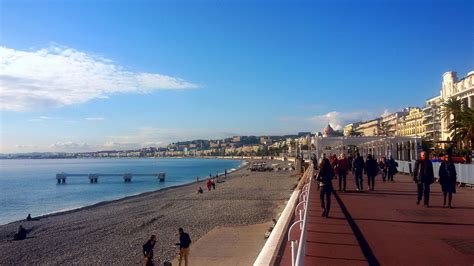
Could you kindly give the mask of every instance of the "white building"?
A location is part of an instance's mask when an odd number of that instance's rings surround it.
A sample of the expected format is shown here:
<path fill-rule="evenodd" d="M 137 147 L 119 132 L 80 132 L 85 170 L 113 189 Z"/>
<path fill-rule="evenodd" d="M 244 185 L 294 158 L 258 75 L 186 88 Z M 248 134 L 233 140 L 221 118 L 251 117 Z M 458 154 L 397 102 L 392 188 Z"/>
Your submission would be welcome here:
<path fill-rule="evenodd" d="M 427 100 L 424 109 L 423 107 L 424 115 L 424 121 L 426 125 L 426 134 L 428 138 L 435 141 L 442 140 L 446 140 L 451 137 L 448 128 L 450 122 L 450 118 L 441 119 L 442 108 L 442 104 L 452 97 L 454 97 L 462 101 L 464 106 L 474 109 L 474 71 L 469 72 L 465 77 L 458 79 L 456 72 L 450 71 L 443 74 L 442 84 L 439 96 L 434 97 Z"/>

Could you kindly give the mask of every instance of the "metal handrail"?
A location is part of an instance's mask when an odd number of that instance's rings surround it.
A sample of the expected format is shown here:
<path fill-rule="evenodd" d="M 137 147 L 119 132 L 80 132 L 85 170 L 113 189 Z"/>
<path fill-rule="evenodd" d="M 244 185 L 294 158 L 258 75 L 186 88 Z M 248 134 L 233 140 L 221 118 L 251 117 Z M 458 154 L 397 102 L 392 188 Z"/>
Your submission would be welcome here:
<path fill-rule="evenodd" d="M 303 187 L 298 198 L 300 202 L 297 205 L 295 209 L 295 215 L 298 220 L 293 223 L 290 227 L 288 231 L 288 241 L 291 241 L 291 246 L 292 266 L 299 265 L 304 265 L 305 245 L 307 236 L 306 232 L 308 213 L 309 202 L 312 176 L 313 170 L 313 166 L 311 163 L 310 167 L 303 177 L 306 178 L 306 183 Z M 295 225 L 299 224 L 301 229 L 299 240 L 291 240 L 291 233 Z M 300 207 L 300 206 L 303 205 L 304 215 Z M 300 215 L 296 216 L 299 210 Z M 303 197 L 303 200 L 300 199 Z"/>
<path fill-rule="evenodd" d="M 306 202 L 306 206 L 304 216 L 302 220 L 302 226 L 301 230 L 300 239 L 297 252 L 295 265 L 299 266 L 303 266 L 304 265 L 305 247 L 307 236 L 308 213 L 309 205 L 309 199 L 310 195 L 308 192 L 308 197 Z M 309 179 L 309 189 L 311 186 L 311 179 Z"/>

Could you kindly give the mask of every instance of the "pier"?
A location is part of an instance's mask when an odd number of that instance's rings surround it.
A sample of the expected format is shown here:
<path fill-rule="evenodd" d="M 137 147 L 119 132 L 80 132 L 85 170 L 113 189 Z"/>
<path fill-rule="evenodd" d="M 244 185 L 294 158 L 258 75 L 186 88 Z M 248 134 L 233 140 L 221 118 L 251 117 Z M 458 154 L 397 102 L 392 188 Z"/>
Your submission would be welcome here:
<path fill-rule="evenodd" d="M 123 177 L 124 182 L 131 182 L 133 176 L 155 176 L 159 179 L 160 183 L 165 181 L 165 173 L 161 172 L 162 173 L 156 173 L 134 174 L 130 173 L 104 174 L 97 173 L 85 174 L 74 174 L 61 172 L 63 173 L 61 173 L 56 174 L 57 183 L 59 184 L 63 184 L 67 182 L 66 181 L 67 177 L 86 177 L 88 178 L 90 183 L 97 183 L 99 178 L 100 177 L 104 177 L 119 176 Z"/>

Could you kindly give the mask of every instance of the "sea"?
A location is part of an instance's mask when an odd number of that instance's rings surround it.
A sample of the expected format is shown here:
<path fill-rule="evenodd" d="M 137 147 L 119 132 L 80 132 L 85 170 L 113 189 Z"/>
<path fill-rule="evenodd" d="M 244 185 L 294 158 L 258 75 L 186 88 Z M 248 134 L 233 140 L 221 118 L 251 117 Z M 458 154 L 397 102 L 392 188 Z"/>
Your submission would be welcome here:
<path fill-rule="evenodd" d="M 32 217 L 70 210 L 101 202 L 161 189 L 172 186 L 176 186 L 197 181 L 196 177 L 204 178 L 221 174 L 225 171 L 230 172 L 240 167 L 245 161 L 237 160 L 186 158 L 103 158 L 99 159 L 14 159 L 0 160 L 0 225 L 23 219 L 30 213 Z M 165 182 L 159 182 L 158 177 L 148 176 L 133 176 L 132 182 L 126 183 L 121 176 L 99 177 L 98 182 L 91 185 L 87 176 L 68 177 L 65 184 L 57 184 L 56 175 L 62 172 L 76 174 L 88 174 L 93 173 L 114 174 L 118 173 L 147 174 L 164 172 L 166 176 Z"/>

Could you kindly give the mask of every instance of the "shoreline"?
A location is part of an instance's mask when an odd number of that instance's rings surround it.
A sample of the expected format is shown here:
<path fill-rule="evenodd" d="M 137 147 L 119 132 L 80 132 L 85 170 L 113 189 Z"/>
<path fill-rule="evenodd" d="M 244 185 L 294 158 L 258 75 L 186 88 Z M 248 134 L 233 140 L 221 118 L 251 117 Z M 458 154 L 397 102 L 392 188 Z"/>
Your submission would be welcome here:
<path fill-rule="evenodd" d="M 42 219 L 75 212 L 103 206 L 109 204 L 116 203 L 137 197 L 144 196 L 154 193 L 162 191 L 164 192 L 168 190 L 173 189 L 189 186 L 198 183 L 196 180 L 188 182 L 182 184 L 161 188 L 155 190 L 142 192 L 114 199 L 101 201 L 92 204 L 60 210 L 55 211 L 38 215 L 32 218 L 38 219 Z M 247 160 L 243 160 L 241 164 L 237 168 L 233 168 L 228 171 L 228 175 L 242 169 L 244 167 L 249 163 Z M 14 223 L 26 221 L 25 219 L 21 219 L 5 223 L 6 224 L 0 224 L 0 226 L 8 225 Z M 73 158 L 76 159 L 87 159 L 85 158 Z M 219 177 L 222 173 L 218 173 Z M 99 159 L 106 159 L 104 158 L 96 158 Z M 207 176 L 202 180 L 207 179 Z M 148 159 L 147 157 L 142 159 Z M 234 158 L 229 160 L 235 160 Z M 148 158 L 151 159 L 156 159 L 154 158 Z M 211 158 L 214 159 L 219 159 L 217 158 Z M 198 181 L 200 182 L 203 180 Z"/>
<path fill-rule="evenodd" d="M 106 264 L 137 265 L 143 263 L 141 247 L 151 234 L 157 234 L 158 240 L 155 250 L 156 257 L 162 261 L 171 261 L 178 251 L 172 245 L 178 240 L 177 228 L 182 227 L 189 233 L 194 243 L 216 227 L 225 226 L 251 225 L 270 221 L 275 217 L 277 207 L 288 200 L 291 188 L 298 181 L 294 171 L 260 172 L 252 172 L 241 166 L 238 170 L 228 174 L 227 178 L 221 178 L 225 182 L 217 183 L 216 190 L 208 191 L 205 185 L 206 180 L 159 190 L 96 204 L 68 211 L 42 216 L 39 221 L 19 221 L 0 226 L 0 264 Z M 25 241 L 10 241 L 21 223 L 30 233 Z M 196 193 L 199 186 L 207 190 L 202 194 Z M 271 163 L 286 163 L 278 160 Z"/>

